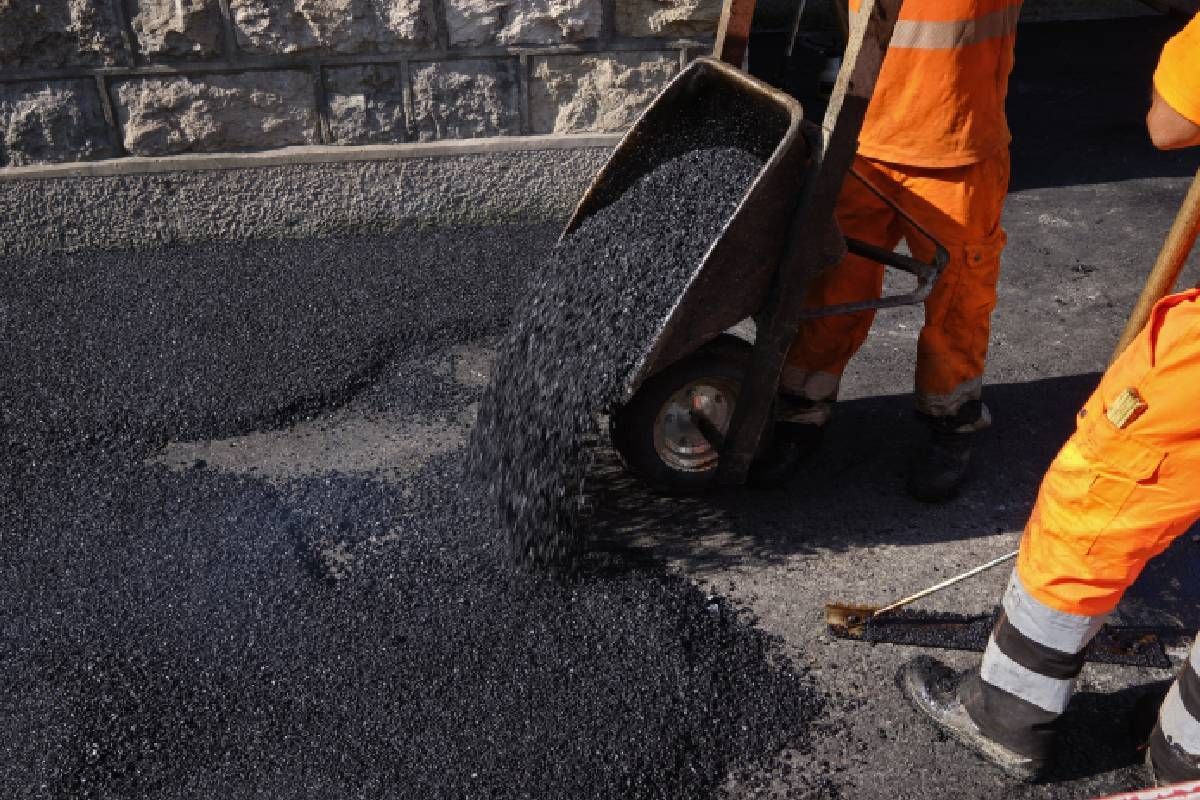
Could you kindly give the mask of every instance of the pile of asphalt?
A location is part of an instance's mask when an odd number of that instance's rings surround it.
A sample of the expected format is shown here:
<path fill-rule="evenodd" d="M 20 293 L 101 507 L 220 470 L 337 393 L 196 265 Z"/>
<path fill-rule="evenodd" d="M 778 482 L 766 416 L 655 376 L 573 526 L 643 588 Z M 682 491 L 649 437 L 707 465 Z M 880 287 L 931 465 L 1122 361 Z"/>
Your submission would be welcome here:
<path fill-rule="evenodd" d="M 451 338 L 470 339 L 502 328 L 523 286 L 531 252 L 542 252 L 552 242 L 558 226 L 526 227 L 520 237 L 504 237 L 493 229 L 417 230 L 395 239 L 335 238 L 316 240 L 268 240 L 155 250 L 85 254 L 4 262 L 0 273 L 0 407 L 0 433 L 8 446 L 31 450 L 113 448 L 150 451 L 169 438 L 186 439 L 226 436 L 279 425 L 337 404 L 370 385 L 399 348 Z"/>
<path fill-rule="evenodd" d="M 4 420 L 0 472 L 0 796 L 17 798 L 710 797 L 726 776 L 802 742 L 822 703 L 806 679 L 776 660 L 774 644 L 723 602 L 674 574 L 615 555 L 599 569 L 564 580 L 513 569 L 490 505 L 462 474 L 462 451 L 445 454 L 398 484 L 359 475 L 320 473 L 280 482 L 220 471 L 200 461 L 178 472 L 146 460 L 162 440 L 222 436 L 268 427 L 341 402 L 341 415 L 399 411 L 416 419 L 457 418 L 479 395 L 433 368 L 450 346 L 501 330 L 526 273 L 550 246 L 553 228 L 427 232 L 406 237 L 234 245 L 3 263 Z M 324 567 L 330 549 L 352 553 L 355 567 L 336 581 Z"/>
<path fill-rule="evenodd" d="M 655 334 L 763 164 L 757 155 L 734 147 L 704 147 L 670 158 L 636 180 L 618 197 L 585 220 L 556 249 L 537 274 L 527 298 L 518 309 L 482 403 L 470 446 L 471 471 L 485 480 L 511 537 L 513 557 L 519 562 L 559 564 L 572 562 L 581 550 L 580 531 L 598 413 L 609 412 L 623 397 L 624 388 Z"/>

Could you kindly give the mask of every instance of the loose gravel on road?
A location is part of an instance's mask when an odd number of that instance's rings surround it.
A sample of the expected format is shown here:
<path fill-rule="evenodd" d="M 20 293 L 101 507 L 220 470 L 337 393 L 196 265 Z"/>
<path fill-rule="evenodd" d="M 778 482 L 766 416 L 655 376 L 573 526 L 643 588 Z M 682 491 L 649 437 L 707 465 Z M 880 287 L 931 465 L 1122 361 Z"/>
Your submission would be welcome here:
<path fill-rule="evenodd" d="M 228 437 L 324 416 L 324 409 L 339 404 L 338 416 L 458 420 L 480 392 L 434 367 L 447 349 L 502 330 L 529 270 L 552 243 L 556 227 L 413 233 L 410 237 L 255 243 L 53 258 L 0 265 L 0 373 L 0 497 L 0 795 L 13 798 L 493 798 L 712 797 L 727 775 L 802 742 L 822 703 L 805 678 L 777 659 L 775 645 L 723 601 L 655 565 L 611 553 L 569 580 L 514 570 L 491 506 L 462 472 L 462 450 L 432 456 L 416 473 L 401 479 L 323 472 L 286 478 L 222 471 L 202 460 L 171 470 L 153 460 L 166 442 Z"/>
<path fill-rule="evenodd" d="M 580 519 L 598 412 L 610 412 L 623 398 L 624 387 L 674 304 L 762 166 L 762 160 L 746 150 L 726 147 L 697 149 L 672 158 L 643 175 L 618 198 L 588 218 L 560 244 L 537 274 L 527 300 L 519 307 L 483 400 L 470 447 L 472 471 L 486 481 L 511 537 L 513 555 L 520 562 L 562 563 L 580 549 Z"/>

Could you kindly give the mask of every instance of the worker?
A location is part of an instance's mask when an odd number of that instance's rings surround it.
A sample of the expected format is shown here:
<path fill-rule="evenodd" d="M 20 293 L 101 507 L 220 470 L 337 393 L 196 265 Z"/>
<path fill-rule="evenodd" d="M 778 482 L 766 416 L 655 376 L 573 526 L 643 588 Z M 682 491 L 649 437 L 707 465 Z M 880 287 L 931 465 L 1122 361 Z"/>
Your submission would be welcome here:
<path fill-rule="evenodd" d="M 1001 255 L 1006 239 L 1000 220 L 1009 181 L 1009 133 L 1004 109 L 1021 0 L 904 0 L 860 135 L 854 168 L 950 250 L 948 265 L 925 303 L 925 322 L 917 339 L 916 409 L 929 427 L 930 441 L 908 477 L 909 491 L 923 501 L 938 502 L 954 497 L 965 474 L 974 433 L 989 426 L 990 416 L 980 396 Z M 818 448 L 846 365 L 868 335 L 874 311 L 804 321 L 783 368 L 773 441 L 750 475 L 757 484 L 780 484 L 799 462 Z M 914 256 L 932 261 L 933 245 L 857 179 L 847 177 L 838 202 L 837 221 L 846 236 L 891 249 L 903 239 Z M 818 277 L 810 288 L 806 304 L 816 307 L 877 298 L 882 292 L 884 267 L 863 257 L 847 256 L 839 265 Z M 857 13 L 858 0 L 851 0 L 851 11 Z"/>
<path fill-rule="evenodd" d="M 902 666 L 897 682 L 914 705 L 950 735 L 1017 778 L 1035 778 L 1046 766 L 1058 719 L 1066 707 L 1084 660 L 1084 649 L 1145 565 L 1200 518 L 1200 407 L 1196 406 L 1200 377 L 1200 287 L 1164 298 L 1155 306 L 1147 325 L 1105 373 L 1097 390 L 1078 413 L 1076 430 L 1049 468 L 1024 533 L 1017 562 L 1002 601 L 1003 612 L 992 633 L 980 667 L 958 675 L 926 656 Z M 1200 144 L 1200 14 L 1165 45 L 1157 68 L 1147 126 L 1153 143 L 1164 150 Z M 1169 783 L 1200 779 L 1200 647 L 1195 647 L 1163 702 L 1148 746 L 1148 761 L 1156 782 Z"/>

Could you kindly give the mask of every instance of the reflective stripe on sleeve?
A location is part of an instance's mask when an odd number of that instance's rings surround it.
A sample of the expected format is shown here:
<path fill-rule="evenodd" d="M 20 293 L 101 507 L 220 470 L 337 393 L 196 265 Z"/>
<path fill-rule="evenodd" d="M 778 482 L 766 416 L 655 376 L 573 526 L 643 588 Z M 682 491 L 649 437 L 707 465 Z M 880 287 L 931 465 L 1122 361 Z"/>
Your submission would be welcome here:
<path fill-rule="evenodd" d="M 993 39 L 1015 35 L 1021 7 L 1019 3 L 973 19 L 934 22 L 922 21 L 899 20 L 896 24 L 890 47 L 932 50 L 957 49 Z"/>
<path fill-rule="evenodd" d="M 974 18 L 945 21 L 897 20 L 889 47 L 930 50 L 942 50 L 962 48 L 989 40 L 1015 35 L 1022 4 L 1018 2 L 999 10 Z M 853 10 L 852 14 L 857 20 L 858 12 Z"/>

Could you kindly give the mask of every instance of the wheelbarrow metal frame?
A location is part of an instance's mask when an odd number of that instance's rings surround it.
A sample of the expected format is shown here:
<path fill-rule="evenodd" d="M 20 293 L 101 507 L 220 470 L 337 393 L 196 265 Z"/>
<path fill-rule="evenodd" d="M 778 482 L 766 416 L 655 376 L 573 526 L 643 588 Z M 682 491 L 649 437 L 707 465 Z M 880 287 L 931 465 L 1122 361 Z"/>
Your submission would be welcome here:
<path fill-rule="evenodd" d="M 852 169 L 858 137 L 902 0 L 862 0 L 854 21 L 842 68 L 820 127 L 805 121 L 798 100 L 713 57 L 696 59 L 668 85 L 630 128 L 579 202 L 562 235 L 567 238 L 590 216 L 620 196 L 631 184 L 673 154 L 672 145 L 684 153 L 695 128 L 718 124 L 740 111 L 771 130 L 769 143 L 759 142 L 765 164 L 711 245 L 625 382 L 625 401 L 630 399 L 645 380 L 700 349 L 740 321 L 754 317 L 758 334 L 727 433 L 696 422 L 702 433 L 719 452 L 717 483 L 743 483 L 771 417 L 785 358 L 804 319 L 913 304 L 925 300 L 948 260 L 945 248 L 891 200 Z M 847 173 L 861 181 L 932 244 L 935 254 L 930 263 L 843 236 L 834 220 L 837 200 Z M 916 276 L 916 289 L 905 294 L 818 308 L 805 307 L 807 288 L 819 273 L 841 262 L 847 251 Z"/>
<path fill-rule="evenodd" d="M 720 449 L 717 482 L 725 484 L 743 484 L 769 422 L 786 356 L 804 319 L 806 288 L 819 273 L 842 260 L 836 239 L 829 236 L 842 186 L 856 155 L 858 138 L 903 0 L 862 0 L 853 20 L 843 63 L 821 126 L 814 137 L 810 171 L 795 214 L 774 287 L 758 320 L 757 334 L 750 363 L 730 425 Z M 926 295 L 949 257 L 940 243 L 929 270 L 909 263 L 905 257 L 877 252 L 890 265 L 925 271 Z M 881 307 L 878 300 L 851 310 Z"/>
<path fill-rule="evenodd" d="M 665 369 L 763 308 L 785 245 L 783 235 L 793 218 L 810 157 L 810 134 L 806 133 L 800 103 L 789 95 L 713 58 L 698 58 L 670 82 L 624 136 L 580 200 L 562 235 L 570 237 L 585 220 L 621 195 L 636 180 L 707 133 L 713 146 L 754 146 L 765 162 L 705 252 L 626 380 L 624 395 L 628 401 L 647 378 Z M 744 115 L 755 133 L 704 130 L 714 115 L 727 113 Z M 676 224 L 688 226 L 686 218 Z"/>

